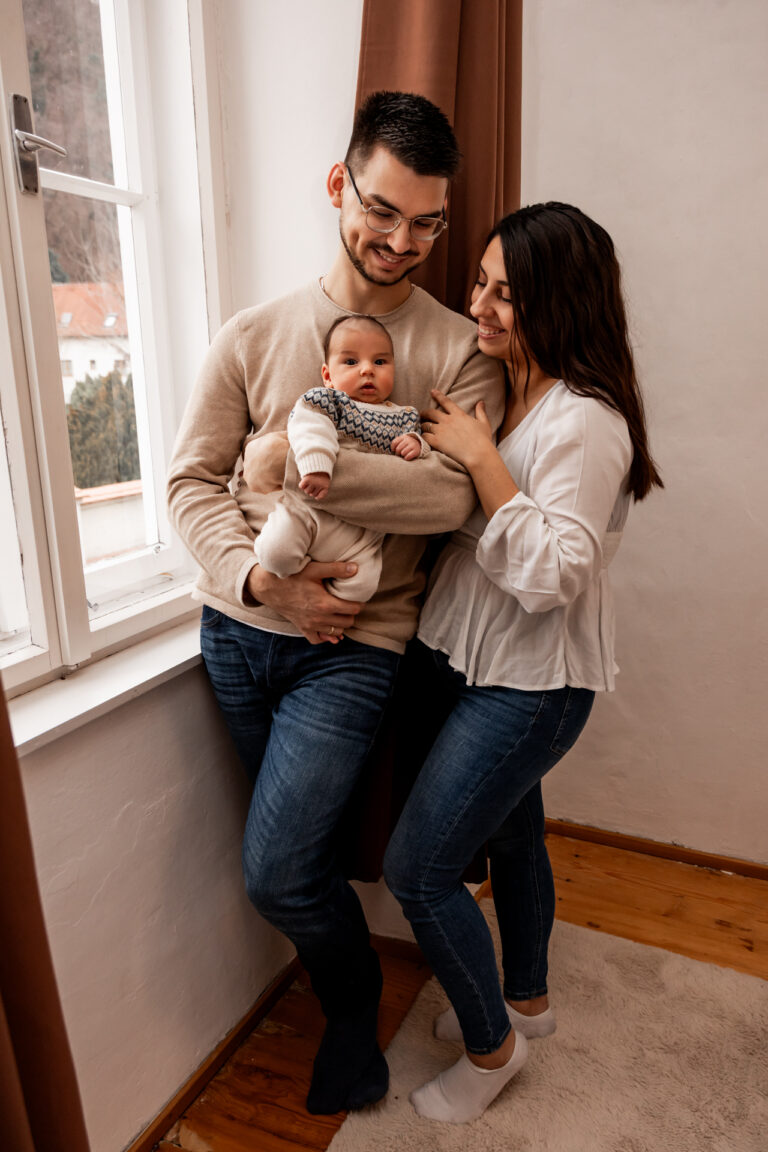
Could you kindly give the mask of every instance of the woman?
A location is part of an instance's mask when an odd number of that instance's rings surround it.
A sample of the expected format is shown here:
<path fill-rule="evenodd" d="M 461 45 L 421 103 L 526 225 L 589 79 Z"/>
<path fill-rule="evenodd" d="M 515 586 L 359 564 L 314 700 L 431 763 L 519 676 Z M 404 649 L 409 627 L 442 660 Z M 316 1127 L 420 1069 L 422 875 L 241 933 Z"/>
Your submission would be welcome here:
<path fill-rule="evenodd" d="M 417 779 L 387 851 L 384 871 L 453 1007 L 436 1021 L 436 1036 L 464 1041 L 465 1053 L 457 1063 L 411 1095 L 417 1113 L 435 1119 L 464 1123 L 477 1117 L 525 1062 L 528 1038 L 555 1031 L 547 996 L 547 947 L 554 916 L 554 884 L 545 845 L 540 780 L 573 745 L 586 723 L 596 692 L 614 688 L 613 617 L 606 569 L 618 546 L 631 499 L 640 500 L 661 480 L 649 453 L 642 403 L 629 346 L 618 265 L 608 233 L 578 210 L 562 203 L 529 206 L 503 219 L 490 235 L 471 300 L 481 351 L 507 365 L 508 392 L 504 419 L 495 440 L 481 404 L 471 417 L 439 392 L 423 423 L 428 444 L 454 458 L 469 471 L 481 505 L 443 551 L 435 571 L 417 635 L 454 705 Z M 503 995 L 499 982 L 490 932 L 460 877 L 482 844 L 488 843 L 493 891 L 503 949 Z"/>

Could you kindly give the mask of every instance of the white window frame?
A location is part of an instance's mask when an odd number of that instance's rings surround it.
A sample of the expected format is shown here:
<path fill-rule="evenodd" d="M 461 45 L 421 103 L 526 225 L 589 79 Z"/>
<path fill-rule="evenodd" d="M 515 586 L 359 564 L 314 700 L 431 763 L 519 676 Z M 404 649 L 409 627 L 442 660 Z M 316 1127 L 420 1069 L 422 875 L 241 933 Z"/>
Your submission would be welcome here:
<path fill-rule="evenodd" d="M 11 696 L 106 655 L 197 613 L 189 582 L 161 584 L 164 574 L 190 561 L 168 522 L 164 498 L 166 469 L 175 433 L 209 336 L 229 314 L 228 273 L 222 231 L 226 217 L 223 167 L 214 177 L 210 165 L 221 153 L 214 13 L 198 0 L 167 0 L 159 7 L 150 0 L 99 0 L 105 29 L 105 68 L 113 78 L 118 68 L 124 89 L 136 95 L 124 108 L 126 165 L 115 165 L 115 187 L 41 168 L 41 187 L 101 197 L 131 209 L 136 267 L 124 267 L 127 314 L 139 318 L 147 373 L 146 407 L 139 415 L 141 387 L 136 389 L 140 450 L 146 460 L 150 439 L 159 544 L 111 565 L 119 574 L 118 584 L 142 582 L 142 598 L 89 623 L 49 274 L 42 196 L 23 196 L 17 191 L 9 123 L 5 114 L 0 125 L 0 251 L 7 332 L 0 317 L 0 340 L 13 364 L 13 381 L 0 382 L 19 539 L 24 558 L 25 587 L 33 644 L 2 661 L 3 685 Z M 171 40 L 186 59 L 188 86 L 180 116 L 178 106 L 163 119 L 152 91 L 163 84 Z M 3 96 L 19 91 L 31 100 L 26 53 L 0 59 Z M 11 38 L 23 36 L 22 0 L 12 0 L 4 5 L 4 23 Z M 184 184 L 168 174 L 168 147 L 177 150 L 185 175 Z M 158 155 L 145 126 L 155 124 L 164 153 Z M 195 155 L 195 115 L 203 130 L 201 155 Z M 169 262 L 178 274 L 176 285 L 165 278 L 163 264 Z M 134 382 L 142 360 L 131 347 Z M 165 166 L 163 196 L 159 196 L 158 165 Z M 192 195 L 199 198 L 196 213 L 187 210 Z M 121 129 L 110 120 L 113 142 Z M 112 116 L 117 102 L 113 91 L 109 106 Z"/>

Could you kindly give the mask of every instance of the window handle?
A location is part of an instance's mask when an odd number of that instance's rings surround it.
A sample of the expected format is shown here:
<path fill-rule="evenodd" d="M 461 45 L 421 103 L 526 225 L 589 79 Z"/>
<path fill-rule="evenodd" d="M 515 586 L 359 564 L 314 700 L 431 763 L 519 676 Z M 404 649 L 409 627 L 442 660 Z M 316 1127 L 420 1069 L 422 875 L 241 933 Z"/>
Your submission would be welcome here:
<path fill-rule="evenodd" d="M 65 148 L 53 142 L 35 134 L 16 128 L 14 133 L 20 148 L 26 152 L 35 152 L 41 149 L 45 149 L 50 150 L 62 156 L 66 156 L 67 152 Z"/>
<path fill-rule="evenodd" d="M 60 155 L 67 156 L 66 150 L 61 146 L 34 133 L 30 105 L 26 97 L 14 92 L 11 99 L 11 122 L 18 184 L 22 192 L 34 195 L 39 192 L 39 182 L 37 154 L 40 149 L 51 150 Z"/>

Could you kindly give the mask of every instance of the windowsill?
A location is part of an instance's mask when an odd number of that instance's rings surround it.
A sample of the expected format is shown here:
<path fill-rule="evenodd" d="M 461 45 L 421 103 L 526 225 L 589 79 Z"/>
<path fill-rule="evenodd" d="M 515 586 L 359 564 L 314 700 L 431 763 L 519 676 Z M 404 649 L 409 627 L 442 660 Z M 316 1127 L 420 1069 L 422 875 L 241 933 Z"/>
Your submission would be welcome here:
<path fill-rule="evenodd" d="M 10 701 L 8 707 L 17 756 L 21 757 L 84 725 L 197 665 L 200 661 L 199 622 L 195 620 L 185 622 L 81 669 L 66 678 L 54 681 Z"/>

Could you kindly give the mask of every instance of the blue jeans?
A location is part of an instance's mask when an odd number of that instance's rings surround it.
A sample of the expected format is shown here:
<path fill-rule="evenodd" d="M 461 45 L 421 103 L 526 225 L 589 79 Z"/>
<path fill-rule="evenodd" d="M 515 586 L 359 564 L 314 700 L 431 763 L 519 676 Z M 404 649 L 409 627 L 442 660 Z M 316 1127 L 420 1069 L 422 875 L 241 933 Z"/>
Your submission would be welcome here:
<path fill-rule="evenodd" d="M 476 902 L 462 882 L 461 875 L 479 848 L 487 842 L 503 954 L 504 994 L 510 1000 L 527 1000 L 546 993 L 547 947 L 554 917 L 554 883 L 544 840 L 544 819 L 540 780 L 574 744 L 586 722 L 595 696 L 592 691 L 568 688 L 529 692 L 500 687 L 472 687 L 449 664 L 446 656 L 420 646 L 422 658 L 426 652 L 455 703 L 420 772 L 389 845 L 384 864 L 385 879 L 411 922 L 417 941 L 456 1009 L 468 1051 L 479 1054 L 495 1051 L 504 1041 L 510 1028 L 501 991 L 491 936 Z"/>
<path fill-rule="evenodd" d="M 303 962 L 309 969 L 352 963 L 368 949 L 368 930 L 360 903 L 337 863 L 335 832 L 345 806 L 370 750 L 391 691 L 399 658 L 394 653 L 350 640 L 311 646 L 303 637 L 284 636 L 257 630 L 206 606 L 201 621 L 201 651 L 211 683 L 240 757 L 254 786 L 243 842 L 243 865 L 248 897 L 263 916 L 292 940 Z"/>

